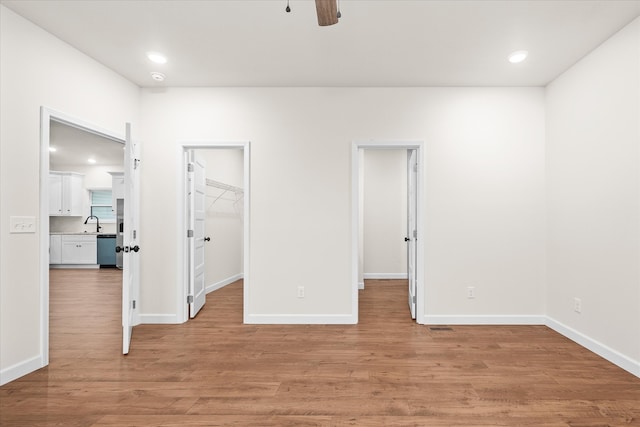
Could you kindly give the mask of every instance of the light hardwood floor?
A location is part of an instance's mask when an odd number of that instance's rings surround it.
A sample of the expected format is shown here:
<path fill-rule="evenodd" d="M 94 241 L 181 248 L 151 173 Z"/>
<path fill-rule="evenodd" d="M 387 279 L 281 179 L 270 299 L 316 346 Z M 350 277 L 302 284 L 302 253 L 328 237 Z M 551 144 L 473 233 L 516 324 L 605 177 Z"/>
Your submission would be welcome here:
<path fill-rule="evenodd" d="M 393 281 L 368 281 L 366 290 L 360 292 L 360 324 L 348 326 L 310 325 L 306 326 L 242 325 L 242 284 L 238 282 L 208 295 L 208 302 L 196 319 L 182 325 L 144 325 L 135 327 L 130 355 L 120 356 L 120 271 L 52 270 L 51 275 L 51 349 L 49 366 L 0 388 L 0 422 L 1 426 L 436 426 L 640 426 L 640 380 L 543 326 L 460 327 L 436 330 L 413 323 L 408 314 L 405 286 Z"/>

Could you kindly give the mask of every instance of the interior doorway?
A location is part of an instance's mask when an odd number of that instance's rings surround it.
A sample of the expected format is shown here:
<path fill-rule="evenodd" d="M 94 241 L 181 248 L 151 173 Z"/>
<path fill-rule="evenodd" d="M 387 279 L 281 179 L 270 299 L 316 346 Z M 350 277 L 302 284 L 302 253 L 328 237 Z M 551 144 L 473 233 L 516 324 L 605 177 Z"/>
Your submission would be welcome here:
<path fill-rule="evenodd" d="M 388 142 L 369 141 L 352 143 L 352 215 L 353 231 L 352 236 L 353 264 L 353 309 L 357 316 L 358 289 L 364 289 L 365 279 L 393 279 L 397 285 L 405 285 L 407 300 L 407 313 L 418 323 L 424 323 L 424 236 L 422 216 L 423 184 L 423 175 L 420 167 L 423 154 L 423 142 Z"/>
<path fill-rule="evenodd" d="M 49 363 L 50 326 L 50 266 L 97 269 L 98 263 L 98 236 L 115 235 L 118 231 L 115 218 L 106 214 L 114 208 L 109 197 L 112 193 L 113 176 L 107 172 L 121 174 L 123 186 L 128 187 L 132 185 L 131 175 L 126 168 L 134 148 L 130 140 L 128 123 L 124 135 L 109 131 L 82 120 L 42 106 L 41 112 L 40 157 L 40 261 L 41 362 L 43 367 Z M 122 332 L 123 354 L 128 352 L 132 327 L 135 321 L 132 308 L 138 291 L 137 261 L 128 260 L 117 273 L 108 275 L 117 289 L 122 289 L 120 310 L 123 318 Z M 125 189 L 128 201 L 137 206 L 137 194 Z M 133 223 L 130 221 L 124 232 L 130 231 Z"/>
<path fill-rule="evenodd" d="M 205 304 L 207 294 L 242 279 L 243 283 L 243 317 L 246 321 L 249 281 L 249 172 L 250 142 L 207 142 L 189 143 L 180 143 L 178 150 L 179 167 L 178 220 L 179 261 L 182 283 L 177 296 L 178 312 L 182 314 L 182 321 L 195 317 Z"/>

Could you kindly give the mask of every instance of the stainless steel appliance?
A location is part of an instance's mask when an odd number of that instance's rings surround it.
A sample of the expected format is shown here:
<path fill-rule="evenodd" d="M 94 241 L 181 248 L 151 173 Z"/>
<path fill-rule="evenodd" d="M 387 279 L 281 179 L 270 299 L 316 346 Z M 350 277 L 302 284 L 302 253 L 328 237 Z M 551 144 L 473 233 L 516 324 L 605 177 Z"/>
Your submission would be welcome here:
<path fill-rule="evenodd" d="M 124 199 L 120 198 L 116 200 L 116 246 L 123 247 L 123 243 L 124 231 L 123 227 L 124 217 Z M 121 251 L 116 253 L 116 267 L 122 269 L 123 267 L 123 252 Z"/>

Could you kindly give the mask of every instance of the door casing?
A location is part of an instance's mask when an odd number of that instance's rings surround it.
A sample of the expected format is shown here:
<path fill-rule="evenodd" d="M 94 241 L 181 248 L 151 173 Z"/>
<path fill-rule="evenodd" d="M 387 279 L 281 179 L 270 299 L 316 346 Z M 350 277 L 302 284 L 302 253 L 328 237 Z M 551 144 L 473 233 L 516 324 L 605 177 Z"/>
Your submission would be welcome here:
<path fill-rule="evenodd" d="M 177 322 L 186 322 L 189 318 L 187 299 L 189 292 L 189 265 L 187 253 L 188 240 L 186 231 L 188 227 L 187 215 L 186 168 L 185 155 L 189 150 L 198 149 L 243 149 L 243 182 L 244 190 L 243 213 L 243 322 L 248 324 L 248 307 L 250 287 L 250 246 L 250 141 L 178 141 L 176 156 L 176 170 L 179 171 L 177 182 L 177 228 L 176 232 L 177 252 L 177 270 L 176 303 Z"/>
<path fill-rule="evenodd" d="M 401 149 L 416 150 L 418 167 L 416 188 L 417 194 L 416 232 L 417 236 L 416 250 L 417 254 L 416 295 L 416 323 L 425 324 L 425 287 L 424 283 L 425 271 L 425 261 L 424 200 L 424 141 L 391 141 L 369 140 L 367 141 L 353 141 L 351 157 L 352 163 L 352 186 L 351 190 L 352 198 L 352 232 L 351 236 L 352 262 L 352 278 L 351 282 L 352 306 L 352 315 L 355 324 L 358 320 L 359 263 L 360 251 L 359 243 L 360 217 L 360 200 L 361 160 L 359 152 L 363 149 L 375 149 L 380 150 L 391 149 L 396 150 Z"/>

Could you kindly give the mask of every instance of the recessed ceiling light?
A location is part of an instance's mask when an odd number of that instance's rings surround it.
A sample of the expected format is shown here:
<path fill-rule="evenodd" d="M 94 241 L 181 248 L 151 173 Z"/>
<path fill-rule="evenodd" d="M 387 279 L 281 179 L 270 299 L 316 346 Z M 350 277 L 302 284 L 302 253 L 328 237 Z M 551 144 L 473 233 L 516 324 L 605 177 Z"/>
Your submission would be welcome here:
<path fill-rule="evenodd" d="M 164 64 L 167 62 L 167 58 L 163 55 L 159 53 L 155 52 L 148 52 L 147 55 L 148 59 L 155 63 L 160 64 Z"/>
<path fill-rule="evenodd" d="M 50 153 L 51 152 L 56 152 L 57 150 L 55 147 L 51 146 L 49 148 Z"/>
<path fill-rule="evenodd" d="M 510 54 L 508 58 L 509 62 L 514 63 L 519 63 L 523 61 L 527 58 L 528 54 L 528 52 L 524 50 L 520 50 L 522 51 L 516 51 Z"/>
<path fill-rule="evenodd" d="M 88 163 L 95 164 L 96 162 L 97 161 L 93 158 L 89 158 L 88 161 Z"/>
<path fill-rule="evenodd" d="M 165 79 L 165 75 L 163 73 L 155 72 L 151 72 L 151 77 L 156 81 L 160 82 L 164 80 Z"/>

